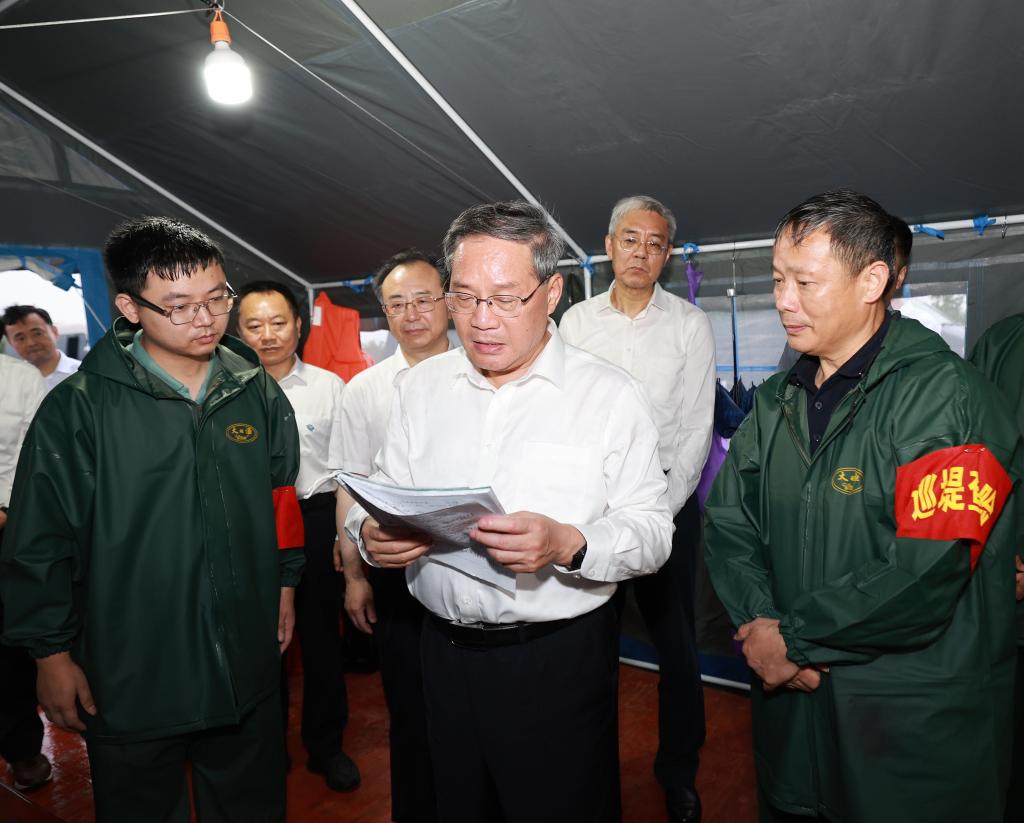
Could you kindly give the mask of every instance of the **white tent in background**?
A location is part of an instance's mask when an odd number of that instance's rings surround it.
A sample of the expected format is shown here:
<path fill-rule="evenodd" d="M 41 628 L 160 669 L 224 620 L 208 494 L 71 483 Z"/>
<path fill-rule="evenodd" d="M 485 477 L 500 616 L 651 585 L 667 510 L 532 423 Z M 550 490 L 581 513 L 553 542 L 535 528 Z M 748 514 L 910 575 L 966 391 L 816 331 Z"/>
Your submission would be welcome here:
<path fill-rule="evenodd" d="M 46 279 L 31 271 L 20 269 L 0 272 L 0 311 L 12 304 L 26 304 L 41 307 L 49 313 L 61 336 L 73 336 L 86 334 L 86 315 L 81 291 L 77 289 L 65 291 L 55 286 Z"/>

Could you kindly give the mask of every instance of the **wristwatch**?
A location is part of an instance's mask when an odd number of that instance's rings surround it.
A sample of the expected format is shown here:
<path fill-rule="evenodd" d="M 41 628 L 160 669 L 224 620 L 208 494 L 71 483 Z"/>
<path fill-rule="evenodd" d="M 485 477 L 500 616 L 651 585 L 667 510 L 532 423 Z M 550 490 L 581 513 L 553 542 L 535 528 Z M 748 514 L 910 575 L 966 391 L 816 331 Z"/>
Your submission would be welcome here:
<path fill-rule="evenodd" d="M 568 571 L 573 572 L 580 570 L 584 561 L 587 551 L 587 543 L 585 542 L 581 548 L 574 554 L 570 562 L 566 567 Z"/>

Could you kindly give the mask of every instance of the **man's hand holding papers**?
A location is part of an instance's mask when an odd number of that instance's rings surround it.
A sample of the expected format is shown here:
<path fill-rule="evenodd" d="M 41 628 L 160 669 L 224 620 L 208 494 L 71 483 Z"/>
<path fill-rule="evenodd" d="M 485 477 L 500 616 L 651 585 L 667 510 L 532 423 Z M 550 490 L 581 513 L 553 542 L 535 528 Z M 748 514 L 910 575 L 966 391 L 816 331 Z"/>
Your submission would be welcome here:
<path fill-rule="evenodd" d="M 516 587 L 516 574 L 488 555 L 486 546 L 476 543 L 469 535 L 482 515 L 504 514 L 500 504 L 490 489 L 424 489 L 399 487 L 345 472 L 337 472 L 332 475 L 342 484 L 356 503 L 346 519 L 346 528 L 354 535 L 356 528 L 364 552 L 372 563 L 387 568 L 404 568 L 424 556 L 426 560 L 440 563 L 496 586 L 513 595 Z"/>
<path fill-rule="evenodd" d="M 560 523 L 543 515 L 526 511 L 505 515 L 489 514 L 481 517 L 469 535 L 473 540 L 486 547 L 491 557 L 511 571 L 518 573 L 532 573 L 550 564 L 569 565 L 576 553 L 586 542 L 581 532 L 572 525 Z"/>
<path fill-rule="evenodd" d="M 401 525 L 380 526 L 374 518 L 368 517 L 363 525 L 361 534 L 367 551 L 382 568 L 402 568 L 410 564 L 428 551 L 434 543 L 429 535 Z"/>

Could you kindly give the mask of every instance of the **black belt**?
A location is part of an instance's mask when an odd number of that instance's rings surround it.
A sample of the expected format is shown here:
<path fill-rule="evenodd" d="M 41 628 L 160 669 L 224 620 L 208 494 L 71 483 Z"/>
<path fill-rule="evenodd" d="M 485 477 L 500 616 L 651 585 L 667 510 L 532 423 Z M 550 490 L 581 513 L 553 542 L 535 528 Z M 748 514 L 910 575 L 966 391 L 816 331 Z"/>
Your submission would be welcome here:
<path fill-rule="evenodd" d="M 446 636 L 453 645 L 471 648 L 491 648 L 522 644 L 551 634 L 564 628 L 578 619 L 577 617 L 552 621 L 536 622 L 521 622 L 505 624 L 480 623 L 470 624 L 461 624 L 448 621 L 430 612 L 429 617 L 440 632 Z"/>
<path fill-rule="evenodd" d="M 300 498 L 299 503 L 301 511 L 305 513 L 330 508 L 336 507 L 336 495 L 332 492 L 325 492 L 313 495 L 308 498 Z"/>

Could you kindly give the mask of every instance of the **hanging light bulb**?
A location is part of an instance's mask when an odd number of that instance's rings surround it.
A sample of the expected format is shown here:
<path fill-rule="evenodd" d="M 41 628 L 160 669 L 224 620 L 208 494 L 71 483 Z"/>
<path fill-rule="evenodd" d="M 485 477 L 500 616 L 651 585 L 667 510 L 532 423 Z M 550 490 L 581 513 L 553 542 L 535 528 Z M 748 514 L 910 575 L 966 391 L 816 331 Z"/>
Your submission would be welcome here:
<path fill-rule="evenodd" d="M 209 96 L 216 102 L 226 105 L 236 105 L 248 101 L 252 96 L 252 88 L 251 73 L 243 58 L 230 49 L 231 38 L 227 26 L 223 19 L 221 10 L 217 9 L 210 26 L 213 51 L 205 58 L 204 75 Z"/>

